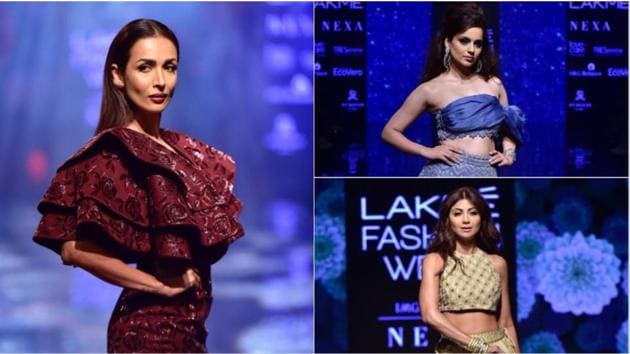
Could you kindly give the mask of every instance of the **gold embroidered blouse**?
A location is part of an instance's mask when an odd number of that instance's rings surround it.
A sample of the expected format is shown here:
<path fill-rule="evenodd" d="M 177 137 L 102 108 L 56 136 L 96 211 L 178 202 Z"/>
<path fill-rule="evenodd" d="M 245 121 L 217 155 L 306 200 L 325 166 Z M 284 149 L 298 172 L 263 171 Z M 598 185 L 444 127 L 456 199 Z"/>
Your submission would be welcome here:
<path fill-rule="evenodd" d="M 458 265 L 453 258 L 448 257 L 440 279 L 439 298 L 439 307 L 440 311 L 486 310 L 496 312 L 501 293 L 501 287 L 500 276 L 491 262 L 489 256 L 482 249 L 477 249 L 472 255 L 466 255 L 456 252 L 455 256 L 461 260 L 462 266 Z"/>

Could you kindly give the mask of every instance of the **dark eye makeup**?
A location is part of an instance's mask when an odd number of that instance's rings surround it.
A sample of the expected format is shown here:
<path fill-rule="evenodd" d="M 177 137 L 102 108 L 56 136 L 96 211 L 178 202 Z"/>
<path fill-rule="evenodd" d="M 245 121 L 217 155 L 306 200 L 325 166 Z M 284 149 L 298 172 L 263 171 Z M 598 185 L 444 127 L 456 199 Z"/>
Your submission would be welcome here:
<path fill-rule="evenodd" d="M 471 39 L 467 37 L 461 37 L 457 40 L 463 45 L 466 45 L 470 43 L 471 41 Z M 474 45 L 479 48 L 481 48 L 483 45 L 483 41 L 481 40 L 476 40 L 475 42 L 474 40 Z"/>

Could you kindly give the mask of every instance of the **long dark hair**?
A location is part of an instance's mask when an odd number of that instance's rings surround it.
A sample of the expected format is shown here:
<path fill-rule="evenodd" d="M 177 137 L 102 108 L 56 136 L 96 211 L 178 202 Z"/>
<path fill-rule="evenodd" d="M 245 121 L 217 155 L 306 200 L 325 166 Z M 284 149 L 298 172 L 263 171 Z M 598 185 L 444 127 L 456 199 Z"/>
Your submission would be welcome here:
<path fill-rule="evenodd" d="M 95 132 L 95 135 L 106 129 L 125 125 L 131 121 L 132 117 L 132 105 L 126 96 L 124 91 L 118 88 L 114 85 L 111 71 L 112 64 L 116 64 L 123 74 L 130 57 L 130 50 L 137 41 L 144 38 L 162 36 L 170 40 L 176 48 L 179 60 L 179 43 L 174 33 L 165 25 L 158 21 L 150 19 L 137 19 L 128 23 L 117 33 L 109 47 L 103 73 L 103 91 L 99 122 Z"/>
<path fill-rule="evenodd" d="M 468 186 L 464 186 L 456 189 L 449 193 L 440 205 L 439 216 L 434 232 L 433 239 L 428 249 L 428 252 L 437 252 L 445 262 L 448 257 L 454 258 L 459 263 L 458 259 L 454 255 L 456 244 L 456 236 L 451 227 L 449 216 L 451 210 L 454 204 L 463 199 L 468 200 L 476 209 L 480 215 L 480 226 L 479 233 L 475 236 L 476 246 L 489 254 L 499 254 L 497 245 L 500 240 L 500 235 L 491 218 L 490 210 L 486 202 L 477 189 Z"/>
<path fill-rule="evenodd" d="M 421 81 L 423 83 L 431 80 L 447 70 L 443 64 L 443 60 L 445 53 L 445 47 L 444 43 L 445 39 L 452 40 L 454 36 L 467 30 L 474 27 L 483 29 L 483 45 L 481 53 L 478 60 L 482 61 L 482 69 L 478 74 L 483 77 L 486 81 L 494 76 L 498 77 L 498 61 L 492 49 L 489 45 L 487 37 L 487 24 L 483 10 L 477 3 L 457 3 L 449 6 L 442 21 L 441 28 L 432 41 L 429 48 L 425 71 Z"/>

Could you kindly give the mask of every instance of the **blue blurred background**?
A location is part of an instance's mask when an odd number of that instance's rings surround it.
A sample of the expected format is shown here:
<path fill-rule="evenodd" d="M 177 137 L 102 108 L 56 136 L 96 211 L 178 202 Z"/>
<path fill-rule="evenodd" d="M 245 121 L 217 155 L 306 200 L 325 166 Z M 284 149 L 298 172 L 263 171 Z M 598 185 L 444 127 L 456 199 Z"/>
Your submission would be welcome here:
<path fill-rule="evenodd" d="M 500 75 L 507 91 L 510 103 L 519 106 L 525 113 L 527 120 L 527 142 L 518 152 L 519 162 L 509 168 L 498 169 L 503 175 L 548 176 L 561 176 L 568 175 L 565 170 L 565 107 L 566 83 L 565 74 L 566 6 L 558 3 L 530 3 L 502 2 L 485 4 L 490 29 L 494 29 L 493 42 L 500 64 Z M 368 175 L 417 175 L 424 162 L 423 158 L 402 153 L 380 139 L 380 133 L 387 121 L 413 89 L 418 85 L 426 63 L 426 53 L 434 34 L 441 19 L 442 14 L 433 14 L 435 3 L 398 3 L 394 5 L 376 4 L 367 6 L 368 42 L 367 64 L 373 74 L 368 82 L 368 141 L 374 143 L 368 145 Z M 425 145 L 432 145 L 434 140 L 433 118 L 425 112 L 409 129 L 408 137 Z M 392 30 L 400 22 L 405 30 Z"/>
<path fill-rule="evenodd" d="M 628 2 L 508 2 L 480 2 L 488 21 L 488 45 L 494 48 L 499 60 L 499 73 L 508 95 L 510 104 L 521 108 L 527 119 L 524 145 L 518 149 L 518 163 L 498 170 L 500 176 L 627 176 L 628 116 Z M 425 67 L 428 47 L 450 2 L 317 2 L 315 15 L 316 47 L 316 176 L 417 176 L 427 159 L 404 153 L 384 142 L 380 135 L 385 124 L 419 83 Z M 434 146 L 436 141 L 434 120 L 426 111 L 408 127 L 404 134 L 411 140 L 423 145 Z M 335 48 L 352 49 L 336 53 Z"/>
<path fill-rule="evenodd" d="M 214 304 L 208 322 L 208 350 L 215 352 L 253 351 L 274 352 L 312 352 L 312 39 L 313 33 L 312 4 L 306 3 L 6 3 L 0 4 L 0 118 L 0 210 L 4 217 L 0 219 L 0 352 L 104 352 L 107 322 L 120 289 L 104 283 L 82 270 L 63 266 L 56 255 L 30 241 L 40 216 L 35 208 L 57 167 L 92 135 L 98 118 L 103 66 L 107 49 L 116 32 L 133 18 L 155 18 L 173 29 L 180 41 L 181 50 L 177 94 L 162 118 L 162 126 L 190 134 L 232 155 L 238 163 L 236 193 L 246 205 L 241 218 L 247 235 L 232 246 L 226 257 L 213 268 Z"/>

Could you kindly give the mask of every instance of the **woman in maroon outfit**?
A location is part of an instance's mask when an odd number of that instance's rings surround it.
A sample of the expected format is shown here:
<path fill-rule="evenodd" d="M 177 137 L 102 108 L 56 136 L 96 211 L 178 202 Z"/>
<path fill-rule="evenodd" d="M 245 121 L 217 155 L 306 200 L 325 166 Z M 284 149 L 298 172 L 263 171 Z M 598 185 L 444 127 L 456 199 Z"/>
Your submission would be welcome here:
<path fill-rule="evenodd" d="M 34 236 L 34 241 L 60 254 L 64 264 L 78 266 L 106 281 L 124 288 L 111 317 L 108 329 L 107 347 L 109 352 L 207 352 L 205 345 L 207 334 L 204 324 L 212 303 L 210 265 L 222 257 L 230 243 L 244 234 L 237 218 L 242 204 L 232 193 L 235 165 L 229 156 L 220 151 L 184 134 L 160 128 L 161 113 L 169 103 L 175 89 L 179 56 L 178 42 L 172 31 L 158 21 L 139 19 L 129 23 L 116 35 L 109 49 L 105 65 L 103 97 L 100 121 L 95 135 L 60 167 L 38 207 L 43 216 Z M 126 263 L 137 263 L 136 269 Z"/>

